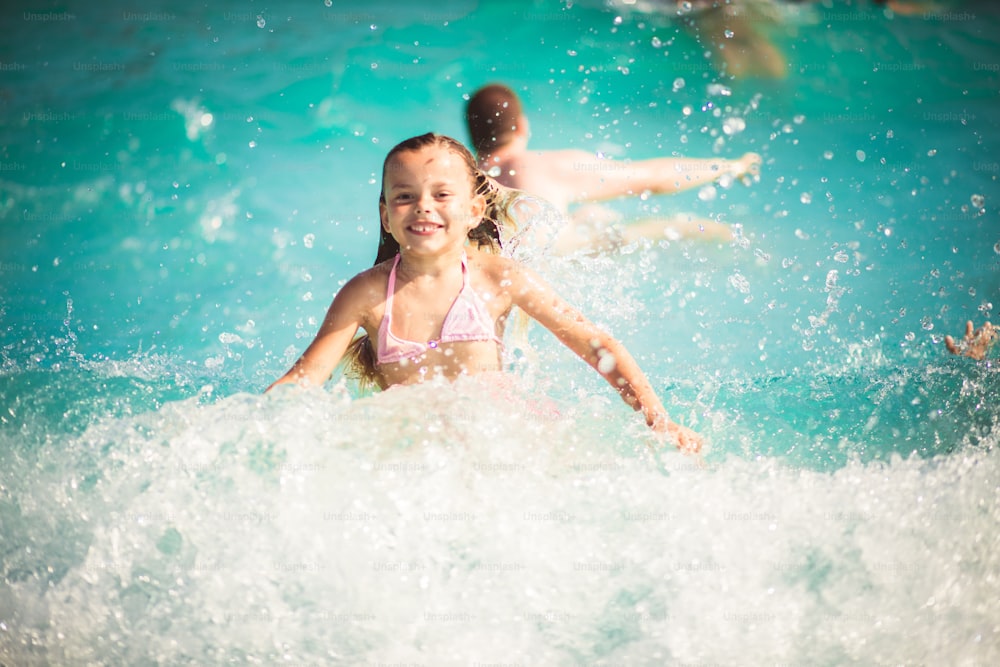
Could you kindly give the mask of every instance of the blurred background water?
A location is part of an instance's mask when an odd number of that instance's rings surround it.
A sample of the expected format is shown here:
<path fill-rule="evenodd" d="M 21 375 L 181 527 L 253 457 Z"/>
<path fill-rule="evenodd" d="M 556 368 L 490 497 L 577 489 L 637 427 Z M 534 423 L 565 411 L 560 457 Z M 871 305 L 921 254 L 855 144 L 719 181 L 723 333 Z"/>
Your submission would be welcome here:
<path fill-rule="evenodd" d="M 114 2 L 18 4 L 0 10 L 0 553 L 0 664 L 31 664 L 995 664 L 999 658 L 997 364 L 950 357 L 940 339 L 993 316 L 1000 289 L 999 12 L 988 2 L 951 3 L 909 17 L 849 1 L 776 5 L 756 25 L 786 60 L 786 76 L 729 78 L 716 64 L 718 51 L 672 3 L 534 2 L 230 2 L 184 5 Z M 558 289 L 632 349 L 673 414 L 710 440 L 705 469 L 672 452 L 652 451 L 645 428 L 593 373 L 543 331 L 530 331 L 531 350 L 513 369 L 524 398 L 496 395 L 473 380 L 362 396 L 341 382 L 317 392 L 260 393 L 308 345 L 336 289 L 375 257 L 380 166 L 387 149 L 406 137 L 433 130 L 464 140 L 463 102 L 479 85 L 502 81 L 522 94 L 537 148 L 580 147 L 618 158 L 762 154 L 761 182 L 613 203 L 627 218 L 687 212 L 735 226 L 734 243 L 638 242 L 601 255 L 547 258 L 537 266 Z"/>

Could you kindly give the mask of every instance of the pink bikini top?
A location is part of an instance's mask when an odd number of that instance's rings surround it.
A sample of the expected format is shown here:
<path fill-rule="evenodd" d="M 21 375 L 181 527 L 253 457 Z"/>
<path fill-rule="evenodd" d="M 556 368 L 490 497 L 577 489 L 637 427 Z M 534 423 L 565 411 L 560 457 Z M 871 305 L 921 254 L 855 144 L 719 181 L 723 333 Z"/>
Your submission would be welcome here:
<path fill-rule="evenodd" d="M 439 344 L 464 341 L 493 341 L 502 346 L 502 340 L 496 336 L 495 323 L 483 301 L 471 286 L 464 252 L 462 262 L 463 286 L 452 305 L 442 325 L 440 336 L 425 343 L 400 339 L 391 333 L 391 323 L 396 271 L 401 257 L 397 254 L 389 275 L 384 315 L 379 328 L 378 335 L 377 362 L 381 364 L 398 362 L 402 359 L 421 355 L 431 349 L 437 348 Z"/>

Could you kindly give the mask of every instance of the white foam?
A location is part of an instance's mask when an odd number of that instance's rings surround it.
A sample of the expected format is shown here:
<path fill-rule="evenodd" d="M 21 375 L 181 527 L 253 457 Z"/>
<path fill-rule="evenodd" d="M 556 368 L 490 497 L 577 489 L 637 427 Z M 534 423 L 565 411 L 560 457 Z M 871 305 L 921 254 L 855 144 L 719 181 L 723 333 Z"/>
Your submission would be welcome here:
<path fill-rule="evenodd" d="M 831 473 L 794 469 L 775 459 L 723 457 L 702 468 L 678 453 L 649 451 L 650 439 L 628 411 L 598 399 L 558 404 L 531 396 L 531 386 L 501 387 L 470 381 L 394 389 L 360 401 L 341 391 L 280 391 L 264 396 L 238 394 L 206 406 L 195 397 L 140 416 L 103 421 L 25 466 L 4 510 L 14 549 L 3 559 L 10 586 L 0 599 L 6 624 L 3 647 L 10 659 L 42 655 L 53 662 L 224 661 L 306 664 L 410 661 L 430 664 L 509 662 L 557 664 L 603 661 L 607 664 L 857 662 L 994 663 L 998 656 L 998 461 L 995 449 L 968 449 L 947 457 L 848 464 Z"/>

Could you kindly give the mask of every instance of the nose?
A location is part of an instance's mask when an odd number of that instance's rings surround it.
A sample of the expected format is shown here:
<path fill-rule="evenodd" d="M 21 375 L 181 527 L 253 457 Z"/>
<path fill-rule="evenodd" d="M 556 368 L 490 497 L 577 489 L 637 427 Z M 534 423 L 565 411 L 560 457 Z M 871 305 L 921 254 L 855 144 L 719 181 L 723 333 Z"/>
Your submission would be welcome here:
<path fill-rule="evenodd" d="M 431 203 L 433 200 L 432 196 L 428 194 L 423 194 L 418 198 L 417 203 L 417 208 L 419 212 L 423 212 L 430 213 L 432 209 L 431 207 Z"/>

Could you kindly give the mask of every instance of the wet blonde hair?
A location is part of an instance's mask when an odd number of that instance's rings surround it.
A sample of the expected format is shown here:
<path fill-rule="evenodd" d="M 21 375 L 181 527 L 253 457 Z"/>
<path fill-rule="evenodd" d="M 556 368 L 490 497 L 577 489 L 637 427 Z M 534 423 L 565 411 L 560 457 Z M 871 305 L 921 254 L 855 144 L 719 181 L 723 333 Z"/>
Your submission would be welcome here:
<path fill-rule="evenodd" d="M 387 166 L 395 155 L 409 151 L 417 151 L 427 147 L 439 147 L 450 151 L 461 159 L 469 174 L 470 186 L 474 195 L 482 195 L 486 202 L 482 222 L 468 232 L 468 240 L 479 249 L 497 254 L 501 252 L 504 238 L 509 238 L 517 229 L 518 224 L 513 212 L 513 204 L 522 193 L 500 185 L 478 168 L 475 158 L 463 144 L 448 136 L 432 133 L 427 133 L 402 141 L 390 150 L 383 163 L 382 184 L 379 201 L 380 205 L 385 203 L 385 178 Z M 375 350 L 372 342 L 366 333 L 353 340 L 347 351 L 344 362 L 346 376 L 358 381 L 362 390 L 368 390 L 377 384 L 378 376 Z M 374 266 L 393 259 L 401 251 L 398 242 L 380 225 L 380 238 Z"/>

